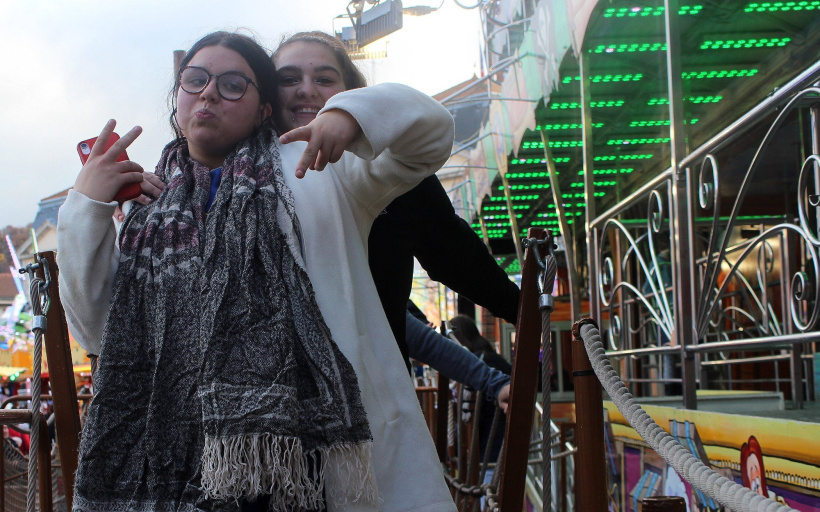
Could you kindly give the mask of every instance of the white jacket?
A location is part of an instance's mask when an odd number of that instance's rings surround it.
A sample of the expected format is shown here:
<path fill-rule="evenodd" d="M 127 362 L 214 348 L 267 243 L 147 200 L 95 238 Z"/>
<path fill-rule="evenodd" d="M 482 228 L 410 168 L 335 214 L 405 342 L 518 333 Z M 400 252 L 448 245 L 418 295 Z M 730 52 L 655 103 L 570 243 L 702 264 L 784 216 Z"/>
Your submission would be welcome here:
<path fill-rule="evenodd" d="M 454 131 L 452 117 L 439 103 L 411 88 L 396 84 L 384 84 L 337 94 L 329 100 L 323 110 L 341 109 L 353 115 L 364 131 L 339 161 L 321 172 L 309 171 L 304 179 L 296 179 L 293 170 L 307 143 L 297 142 L 282 146 L 282 162 L 286 183 L 292 189 L 303 237 L 306 264 L 321 312 L 335 340 L 356 371 L 373 438 L 373 460 L 384 511 L 456 511 L 443 477 L 433 443 L 422 415 L 415 392 L 381 306 L 368 266 L 367 239 L 373 219 L 394 199 L 440 168 L 452 150 Z M 58 257 L 60 292 L 72 334 L 89 353 L 99 353 L 100 341 L 107 313 L 119 254 L 112 216 L 116 203 L 100 203 L 72 190 L 58 215 Z"/>

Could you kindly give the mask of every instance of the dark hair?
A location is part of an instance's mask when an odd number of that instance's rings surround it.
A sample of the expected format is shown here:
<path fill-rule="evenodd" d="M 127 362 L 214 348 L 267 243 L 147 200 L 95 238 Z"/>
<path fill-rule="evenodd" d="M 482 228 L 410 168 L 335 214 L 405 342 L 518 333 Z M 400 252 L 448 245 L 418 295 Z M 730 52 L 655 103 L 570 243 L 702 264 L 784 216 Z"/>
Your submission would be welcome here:
<path fill-rule="evenodd" d="M 274 61 L 282 49 L 290 44 L 298 42 L 311 43 L 315 43 L 324 45 L 332 51 L 342 71 L 342 76 L 346 90 L 366 87 L 367 85 L 365 77 L 353 62 L 349 56 L 346 48 L 341 40 L 331 35 L 321 31 L 298 32 L 289 37 L 284 37 L 276 50 L 271 57 Z"/>
<path fill-rule="evenodd" d="M 496 352 L 492 344 L 480 334 L 474 321 L 469 317 L 465 315 L 459 315 L 449 320 L 452 331 L 458 342 L 464 346 L 471 352 Z"/>
<path fill-rule="evenodd" d="M 278 129 L 282 126 L 281 119 L 281 109 L 277 86 L 276 72 L 266 49 L 249 36 L 234 32 L 217 31 L 204 36 L 193 45 L 186 53 L 179 66 L 179 70 L 185 68 L 196 54 L 204 48 L 214 46 L 221 46 L 236 52 L 245 59 L 255 76 L 254 82 L 257 86 L 262 104 L 269 103 L 272 108 L 272 115 L 263 121 L 262 126 L 269 124 Z M 171 127 L 178 138 L 183 136 L 176 119 L 177 108 L 176 99 L 179 83 L 179 78 L 177 74 L 170 92 L 171 114 L 169 119 Z"/>

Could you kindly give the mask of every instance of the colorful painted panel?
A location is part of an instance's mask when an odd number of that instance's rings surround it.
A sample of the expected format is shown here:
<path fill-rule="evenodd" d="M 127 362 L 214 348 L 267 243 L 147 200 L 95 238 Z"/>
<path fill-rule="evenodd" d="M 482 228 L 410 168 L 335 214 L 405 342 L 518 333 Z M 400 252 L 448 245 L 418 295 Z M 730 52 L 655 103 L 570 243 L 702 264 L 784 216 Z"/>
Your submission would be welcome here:
<path fill-rule="evenodd" d="M 800 511 L 820 512 L 820 424 L 798 421 L 679 409 L 646 405 L 645 410 L 659 425 L 676 438 L 692 453 L 713 469 L 742 485 Z M 614 450 L 613 455 L 622 465 L 612 498 L 621 511 L 635 511 L 636 497 L 659 495 L 680 496 L 686 498 L 688 510 L 701 512 L 723 510 L 718 503 L 690 486 L 652 450 L 628 424 L 612 402 L 605 402 L 614 443 L 608 443 L 608 450 Z M 650 492 L 646 491 L 646 481 L 657 474 L 658 483 Z"/>

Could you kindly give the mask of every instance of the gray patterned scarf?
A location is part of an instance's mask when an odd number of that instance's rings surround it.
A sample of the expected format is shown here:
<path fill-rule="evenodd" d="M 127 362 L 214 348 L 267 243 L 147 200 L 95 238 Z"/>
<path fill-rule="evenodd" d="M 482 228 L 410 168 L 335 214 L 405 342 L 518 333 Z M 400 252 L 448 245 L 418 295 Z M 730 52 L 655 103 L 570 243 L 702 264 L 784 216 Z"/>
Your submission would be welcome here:
<path fill-rule="evenodd" d="M 271 494 L 271 510 L 309 510 L 323 507 L 323 493 L 336 503 L 377 503 L 378 497 L 371 462 L 371 437 L 354 370 L 336 345 L 318 307 L 300 250 L 300 235 L 291 192 L 284 182 L 277 138 L 265 131 L 243 142 L 224 162 L 221 184 L 209 213 L 203 210 L 210 190 L 209 170 L 191 159 L 184 139 L 167 145 L 156 171 L 168 186 L 154 204 L 132 209 L 120 233 L 121 256 L 103 340 L 95 395 L 84 432 L 76 484 L 75 510 L 237 510 L 239 501 Z"/>

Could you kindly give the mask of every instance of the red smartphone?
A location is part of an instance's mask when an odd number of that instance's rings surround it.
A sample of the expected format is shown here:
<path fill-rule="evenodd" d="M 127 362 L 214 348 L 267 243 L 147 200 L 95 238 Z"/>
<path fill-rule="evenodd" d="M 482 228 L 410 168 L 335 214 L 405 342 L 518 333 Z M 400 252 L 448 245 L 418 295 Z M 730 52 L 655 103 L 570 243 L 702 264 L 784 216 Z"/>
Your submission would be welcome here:
<path fill-rule="evenodd" d="M 141 183 L 130 183 L 123 186 L 114 197 L 115 200 L 121 203 L 127 200 L 133 199 L 142 194 Z M 97 141 L 98 137 L 94 137 L 80 142 L 77 146 L 77 150 L 81 160 L 84 165 L 88 159 L 94 145 Z M 113 132 L 109 138 L 106 147 L 106 151 L 120 138 L 118 134 Z M 115 161 L 119 162 L 128 160 L 127 152 L 123 151 Z"/>

